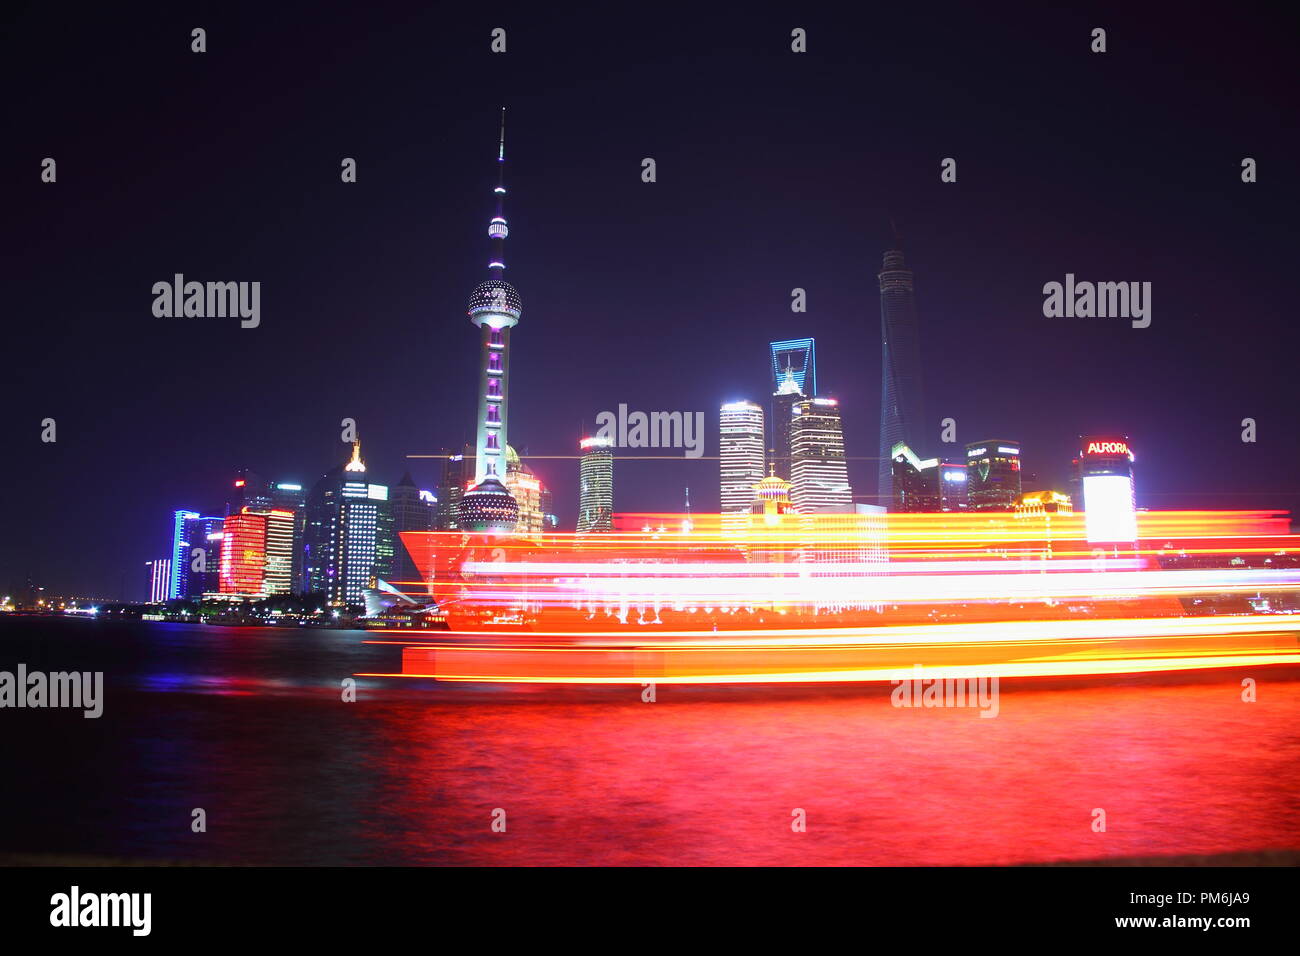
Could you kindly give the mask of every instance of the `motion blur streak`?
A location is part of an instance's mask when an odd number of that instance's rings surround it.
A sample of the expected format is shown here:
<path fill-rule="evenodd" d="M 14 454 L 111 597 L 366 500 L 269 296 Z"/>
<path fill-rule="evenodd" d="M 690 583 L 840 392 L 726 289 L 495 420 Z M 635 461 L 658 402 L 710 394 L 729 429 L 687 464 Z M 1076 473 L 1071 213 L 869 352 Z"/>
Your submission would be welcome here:
<path fill-rule="evenodd" d="M 510 683 L 691 683 L 887 681 L 913 677 L 918 666 L 929 676 L 1082 676 L 1300 663 L 1300 545 L 1281 512 L 1204 512 L 1139 512 L 1137 542 L 1087 542 L 1085 515 L 867 513 L 765 516 L 617 515 L 613 533 L 540 536 L 408 532 L 402 535 L 430 594 L 446 612 L 449 630 L 423 640 L 395 631 L 390 642 L 404 646 L 401 673 L 360 675 Z"/>

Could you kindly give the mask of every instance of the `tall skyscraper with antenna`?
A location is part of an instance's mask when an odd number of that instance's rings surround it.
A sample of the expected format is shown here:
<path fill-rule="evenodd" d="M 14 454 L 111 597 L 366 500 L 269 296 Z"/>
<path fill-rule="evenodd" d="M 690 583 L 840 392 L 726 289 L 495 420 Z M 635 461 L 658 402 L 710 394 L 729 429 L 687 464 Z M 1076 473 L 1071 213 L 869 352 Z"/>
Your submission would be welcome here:
<path fill-rule="evenodd" d="M 488 266 L 489 278 L 475 288 L 469 299 L 468 316 L 480 332 L 480 379 L 476 428 L 475 486 L 462 497 L 458 509 L 460 528 L 469 531 L 491 533 L 512 533 L 518 520 L 518 504 L 505 485 L 509 410 L 509 371 L 511 334 L 521 315 L 521 300 L 515 288 L 503 278 L 506 267 L 504 249 L 509 230 L 505 216 L 504 149 L 505 111 L 503 107 L 497 160 L 498 182 L 495 188 L 495 214 L 489 222 L 488 235 L 492 244 L 492 254 Z"/>
<path fill-rule="evenodd" d="M 914 297 L 913 272 L 905 267 L 901 236 L 895 231 L 893 248 L 885 253 L 882 271 L 878 275 L 881 297 L 882 383 L 877 504 L 888 506 L 892 501 L 892 448 L 901 442 L 918 451 L 930 447 L 925 429 L 918 329 Z"/>

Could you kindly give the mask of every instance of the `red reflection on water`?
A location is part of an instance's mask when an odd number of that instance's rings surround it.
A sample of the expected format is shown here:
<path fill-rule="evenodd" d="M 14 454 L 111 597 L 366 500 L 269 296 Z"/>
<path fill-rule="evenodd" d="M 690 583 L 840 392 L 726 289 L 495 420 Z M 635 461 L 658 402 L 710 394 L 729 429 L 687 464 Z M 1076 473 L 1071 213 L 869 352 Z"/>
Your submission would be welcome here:
<path fill-rule="evenodd" d="M 981 720 L 976 710 L 891 708 L 887 687 L 847 696 L 697 700 L 660 687 L 657 703 L 643 703 L 631 687 L 626 701 L 547 701 L 541 688 L 529 702 L 405 705 L 387 715 L 390 750 L 370 753 L 367 766 L 397 803 L 362 829 L 374 859 L 479 864 L 569 864 L 982 865 L 1300 847 L 1300 822 L 1292 811 L 1300 774 L 1300 682 L 1263 681 L 1258 704 L 1241 702 L 1239 674 L 1201 685 L 1003 689 L 999 717 Z M 807 833 L 791 832 L 793 809 L 807 811 Z M 491 832 L 493 809 L 506 810 L 507 832 Z M 1091 831 L 1094 808 L 1106 810 L 1107 832 Z"/>

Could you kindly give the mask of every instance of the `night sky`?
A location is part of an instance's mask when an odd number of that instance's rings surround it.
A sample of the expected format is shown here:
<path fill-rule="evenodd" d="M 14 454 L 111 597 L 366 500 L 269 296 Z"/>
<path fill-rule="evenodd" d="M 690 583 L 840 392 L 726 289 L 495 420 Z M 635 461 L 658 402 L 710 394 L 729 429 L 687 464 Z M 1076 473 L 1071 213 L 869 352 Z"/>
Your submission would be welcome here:
<path fill-rule="evenodd" d="M 918 11 L 738 5 L 717 16 L 698 6 L 629 5 L 570 15 L 548 5 L 252 6 L 123 4 L 79 14 L 45 4 L 6 14 L 6 305 L 3 396 L 6 516 L 0 538 L 0 588 L 17 588 L 29 573 L 56 592 L 139 597 L 146 560 L 165 554 L 173 508 L 219 513 L 237 467 L 309 485 L 344 456 L 339 420 L 355 417 L 373 480 L 394 484 L 408 466 L 422 488 L 437 483 L 435 462 L 408 459 L 471 439 L 477 388 L 477 336 L 464 311 L 468 294 L 486 275 L 498 109 L 508 107 L 508 277 L 523 297 L 523 316 L 512 340 L 510 442 L 525 455 L 568 455 L 602 409 L 705 411 L 708 456 L 717 455 L 717 406 L 744 396 L 767 405 L 769 340 L 815 336 L 820 391 L 841 399 L 855 495 L 874 501 L 880 382 L 878 271 L 896 219 L 915 275 L 928 418 L 955 417 L 958 441 L 1017 438 L 1040 485 L 1063 488 L 1079 433 L 1128 433 L 1134 446 L 1139 507 L 1300 507 L 1296 429 L 1296 174 L 1294 28 L 1244 8 L 1212 17 L 917 7 Z M 616 511 L 680 511 L 687 485 L 696 511 L 717 510 L 718 462 L 707 459 L 617 464 Z M 241 330 L 237 319 L 153 317 L 151 285 L 178 272 L 194 280 L 262 282 L 261 327 Z M 1090 281 L 1151 281 L 1154 317 L 1146 330 L 1121 319 L 1044 318 L 1042 286 L 1069 273 Z M 533 468 L 555 491 L 562 529 L 577 518 L 577 461 L 537 458 Z M 340 182 L 341 158 L 357 158 L 358 183 Z M 207 29 L 208 53 L 190 53 L 192 27 Z M 808 53 L 789 52 L 792 28 L 807 29 Z M 808 313 L 790 312 L 791 288 L 807 289 Z M 1107 28 L 1108 53 L 1088 51 L 1095 26 Z M 942 158 L 957 159 L 958 183 L 940 183 Z M 1241 443 L 1241 419 L 1258 420 L 1258 443 Z M 58 183 L 39 181 L 43 157 L 57 159 Z M 507 29 L 507 54 L 488 51 L 495 26 Z M 1242 184 L 1239 164 L 1256 158 L 1259 182 Z M 57 419 L 57 443 L 40 442 L 44 417 Z M 641 182 L 642 158 L 656 159 L 658 182 Z"/>

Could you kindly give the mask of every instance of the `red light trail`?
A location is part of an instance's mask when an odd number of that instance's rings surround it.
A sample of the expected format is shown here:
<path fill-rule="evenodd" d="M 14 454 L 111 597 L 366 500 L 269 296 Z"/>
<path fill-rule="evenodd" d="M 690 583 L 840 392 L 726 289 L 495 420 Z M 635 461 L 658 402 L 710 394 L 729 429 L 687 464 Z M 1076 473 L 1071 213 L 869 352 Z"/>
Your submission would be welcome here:
<path fill-rule="evenodd" d="M 1139 542 L 1100 549 L 1086 541 L 1084 515 L 1018 515 L 1009 513 L 785 515 L 776 523 L 756 514 L 738 526 L 733 516 L 618 515 L 614 533 L 528 538 L 447 532 L 402 534 L 431 594 L 446 612 L 449 632 L 393 632 L 391 643 L 403 646 L 401 672 L 357 676 L 420 677 L 449 681 L 600 684 L 889 681 L 916 677 L 918 665 L 928 677 L 1106 675 L 1300 663 L 1300 544 L 1279 512 L 1139 512 Z"/>

